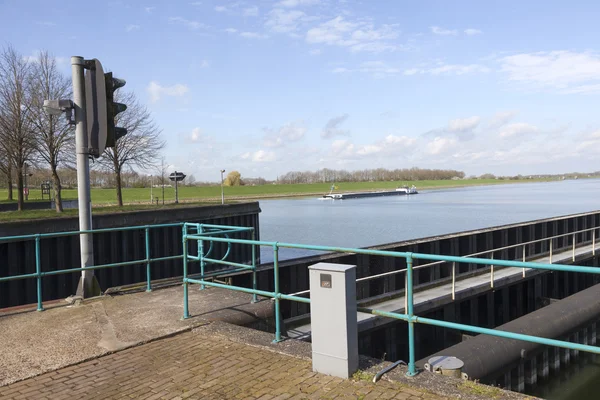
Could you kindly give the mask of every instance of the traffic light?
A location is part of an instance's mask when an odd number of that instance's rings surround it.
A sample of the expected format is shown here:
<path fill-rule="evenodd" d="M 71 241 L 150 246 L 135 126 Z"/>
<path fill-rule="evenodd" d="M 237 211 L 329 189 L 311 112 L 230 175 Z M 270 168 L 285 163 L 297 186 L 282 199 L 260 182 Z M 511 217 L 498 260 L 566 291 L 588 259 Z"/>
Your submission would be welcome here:
<path fill-rule="evenodd" d="M 126 110 L 128 108 L 125 104 L 114 102 L 114 92 L 125 85 L 126 81 L 122 79 L 115 78 L 112 76 L 112 72 L 104 73 L 104 77 L 106 92 L 107 129 L 106 147 L 114 147 L 116 140 L 127 134 L 127 129 L 122 127 L 115 127 L 115 119 L 116 115 Z"/>
<path fill-rule="evenodd" d="M 127 109 L 127 105 L 114 102 L 114 94 L 116 90 L 122 87 L 126 84 L 125 80 L 114 78 L 111 72 L 104 73 L 103 68 L 99 60 L 95 59 L 86 61 L 85 82 L 86 108 L 87 118 L 88 152 L 95 157 L 100 157 L 106 147 L 114 147 L 117 139 L 127 134 L 127 129 L 120 127 L 115 127 L 115 116 Z"/>

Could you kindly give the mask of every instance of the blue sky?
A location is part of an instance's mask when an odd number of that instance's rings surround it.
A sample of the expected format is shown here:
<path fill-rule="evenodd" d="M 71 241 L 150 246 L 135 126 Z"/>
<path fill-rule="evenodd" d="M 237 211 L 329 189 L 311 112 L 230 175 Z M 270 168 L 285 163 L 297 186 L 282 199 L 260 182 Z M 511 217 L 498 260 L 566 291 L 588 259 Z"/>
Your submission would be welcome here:
<path fill-rule="evenodd" d="M 69 57 L 75 55 L 98 59 L 126 83 L 150 109 L 168 144 L 164 154 L 171 168 L 194 174 L 197 180 L 218 181 L 220 169 L 241 171 L 242 176 L 272 178 L 292 170 L 388 168 L 454 168 L 470 174 L 528 174 L 600 170 L 596 160 L 600 152 L 600 55 L 598 47 L 600 4 L 592 1 L 353 1 L 349 0 L 179 1 L 166 0 L 89 2 L 0 0 L 0 38 L 28 57 L 45 48 L 57 56 L 65 73 L 70 74 Z"/>

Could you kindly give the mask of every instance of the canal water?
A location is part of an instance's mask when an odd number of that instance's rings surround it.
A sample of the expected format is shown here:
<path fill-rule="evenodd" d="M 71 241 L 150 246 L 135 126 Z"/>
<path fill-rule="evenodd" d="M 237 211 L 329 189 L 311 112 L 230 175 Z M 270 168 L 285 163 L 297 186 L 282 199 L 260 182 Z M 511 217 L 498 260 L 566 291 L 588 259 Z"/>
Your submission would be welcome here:
<path fill-rule="evenodd" d="M 527 183 L 422 191 L 417 195 L 338 200 L 320 200 L 316 197 L 276 200 L 261 200 L 260 228 L 261 240 L 330 246 L 359 247 L 378 245 L 412 239 L 584 212 L 600 210 L 600 179 L 584 179 L 541 183 Z M 600 399 L 600 365 L 596 362 L 580 363 L 552 378 L 548 384 L 542 385 L 533 394 L 552 400 L 582 399 Z M 280 259 L 287 259 L 315 254 L 304 250 L 280 249 Z M 272 261 L 272 252 L 264 247 L 261 252 L 262 262 Z"/>

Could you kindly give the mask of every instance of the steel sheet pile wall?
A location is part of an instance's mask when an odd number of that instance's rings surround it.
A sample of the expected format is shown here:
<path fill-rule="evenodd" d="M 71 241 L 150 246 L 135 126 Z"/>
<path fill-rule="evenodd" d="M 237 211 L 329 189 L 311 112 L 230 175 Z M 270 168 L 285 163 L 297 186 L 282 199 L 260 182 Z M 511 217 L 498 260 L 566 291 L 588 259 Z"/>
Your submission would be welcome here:
<path fill-rule="evenodd" d="M 183 222 L 188 222 L 255 227 L 259 239 L 259 206 L 257 202 L 247 203 L 197 207 L 182 207 L 171 209 L 117 213 L 108 215 L 98 215 L 93 218 L 93 225 L 95 229 Z M 145 232 L 140 230 L 94 234 L 95 265 L 99 265 L 145 258 Z M 79 267 L 79 237 L 75 236 L 41 239 L 41 250 L 42 272 Z M 31 240 L 0 244 L 0 277 L 30 273 L 35 272 L 35 242 Z M 0 224 L 0 237 L 78 230 L 78 218 L 61 218 Z M 0 308 L 36 303 L 36 284 L 34 278 L 0 283 Z M 151 258 L 155 258 L 182 254 L 182 232 L 180 227 L 150 229 Z M 145 264 L 97 270 L 96 275 L 102 289 L 145 281 Z M 80 273 L 49 276 L 43 279 L 43 301 L 68 297 L 75 292 Z M 153 280 L 183 275 L 181 259 L 152 263 L 151 271 Z M 230 260 L 245 263 L 251 263 L 251 250 L 249 246 L 233 245 Z M 225 253 L 226 246 L 216 245 L 213 255 L 219 258 Z M 191 264 L 191 273 L 199 272 L 198 264 Z M 197 251 L 194 244 L 190 251 Z"/>
<path fill-rule="evenodd" d="M 370 247 L 374 249 L 462 256 L 483 251 L 593 227 L 600 226 L 600 211 L 570 215 L 457 233 L 400 242 Z M 332 254 L 304 258 L 281 262 L 281 279 L 280 283 L 283 293 L 293 293 L 308 289 L 308 266 L 321 262 L 357 265 L 357 278 L 406 268 L 404 258 L 384 258 L 379 256 Z M 357 296 L 359 300 L 383 295 L 404 289 L 404 272 L 387 277 L 361 282 L 357 286 Z M 434 283 L 451 277 L 451 264 L 447 264 L 415 271 L 414 278 L 415 286 Z M 309 312 L 309 305 L 297 302 L 282 302 L 284 318 L 300 316 Z M 259 288 L 266 290 L 273 290 L 271 265 L 265 265 L 263 271 L 259 276 Z M 527 257 L 549 252 L 549 241 L 528 245 L 526 251 Z M 522 258 L 522 247 L 495 252 L 494 257 L 518 259 Z M 463 264 L 457 268 L 457 274 L 472 273 L 487 267 Z M 570 246 L 570 237 L 554 239 L 554 249 Z M 235 284 L 248 285 L 249 276 L 241 275 L 234 278 Z M 592 232 L 580 234 L 577 241 L 592 240 Z"/>

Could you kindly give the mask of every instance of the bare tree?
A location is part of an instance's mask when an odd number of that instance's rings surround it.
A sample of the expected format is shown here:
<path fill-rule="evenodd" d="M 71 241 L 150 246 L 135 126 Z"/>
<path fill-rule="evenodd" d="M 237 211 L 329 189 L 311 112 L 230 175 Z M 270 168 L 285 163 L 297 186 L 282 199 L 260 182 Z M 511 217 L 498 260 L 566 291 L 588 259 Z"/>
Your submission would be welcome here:
<path fill-rule="evenodd" d="M 147 169 L 157 166 L 160 156 L 159 152 L 163 148 L 165 143 L 160 138 L 161 131 L 154 122 L 148 109 L 140 103 L 132 92 L 116 92 L 115 101 L 126 104 L 127 110 L 117 115 L 114 125 L 127 128 L 127 134 L 116 141 L 114 148 L 107 148 L 100 159 L 101 164 L 115 173 L 118 205 L 123 207 L 121 174 L 125 166 Z"/>
<path fill-rule="evenodd" d="M 61 192 L 61 181 L 57 171 L 58 167 L 68 159 L 68 150 L 71 150 L 74 139 L 74 131 L 65 118 L 61 116 L 49 115 L 43 108 L 43 99 L 64 99 L 71 98 L 71 81 L 58 71 L 55 58 L 45 51 L 39 53 L 37 61 L 33 66 L 32 81 L 32 104 L 33 108 L 32 119 L 32 124 L 36 133 L 37 145 L 37 150 L 41 158 L 49 164 L 52 176 L 56 211 L 63 212 Z"/>
<path fill-rule="evenodd" d="M 13 48 L 9 46 L 0 52 L 0 145 L 6 154 L 10 165 L 16 174 L 18 195 L 18 210 L 22 210 L 24 202 L 23 183 L 23 170 L 25 163 L 31 159 L 36 147 L 36 141 L 31 126 L 31 92 L 30 88 L 31 80 L 31 66 L 26 59 Z"/>
<path fill-rule="evenodd" d="M 7 191 L 8 191 L 7 200 L 12 201 L 13 199 L 13 193 L 12 166 L 4 147 L 0 143 L 0 172 L 6 177 Z M 3 137 L 0 126 L 0 139 Z M 2 112 L 0 109 L 0 113 Z"/>

